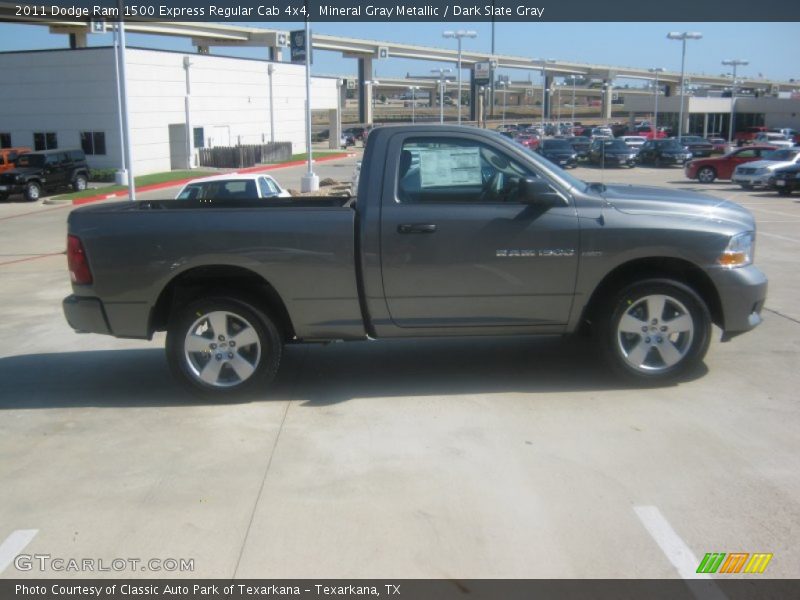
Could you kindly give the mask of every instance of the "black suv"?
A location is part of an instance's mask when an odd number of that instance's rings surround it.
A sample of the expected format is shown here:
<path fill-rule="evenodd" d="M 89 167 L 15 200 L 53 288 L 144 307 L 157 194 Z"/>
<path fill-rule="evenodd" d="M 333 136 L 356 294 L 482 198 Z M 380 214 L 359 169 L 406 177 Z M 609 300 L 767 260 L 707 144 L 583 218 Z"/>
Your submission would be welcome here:
<path fill-rule="evenodd" d="M 643 164 L 651 163 L 658 167 L 669 165 L 682 165 L 693 157 L 691 152 L 685 147 L 680 144 L 674 139 L 649 140 L 642 145 L 639 151 L 638 157 L 638 161 Z"/>
<path fill-rule="evenodd" d="M 0 175 L 0 200 L 4 200 L 13 194 L 23 194 L 27 200 L 34 201 L 39 199 L 43 191 L 47 192 L 70 186 L 76 191 L 86 190 L 89 177 L 89 171 L 84 152 L 78 149 L 67 150 L 53 150 L 25 153 L 17 158 L 15 168 Z"/>

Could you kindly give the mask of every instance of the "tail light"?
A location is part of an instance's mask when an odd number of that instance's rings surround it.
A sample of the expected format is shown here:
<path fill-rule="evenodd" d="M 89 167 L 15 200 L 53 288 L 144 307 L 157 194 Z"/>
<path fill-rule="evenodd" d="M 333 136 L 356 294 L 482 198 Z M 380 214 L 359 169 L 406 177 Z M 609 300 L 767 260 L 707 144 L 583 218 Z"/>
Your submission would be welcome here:
<path fill-rule="evenodd" d="M 72 235 L 68 235 L 67 246 L 67 253 L 68 265 L 71 281 L 76 284 L 81 285 L 90 285 L 93 281 L 84 247 L 79 237 Z"/>

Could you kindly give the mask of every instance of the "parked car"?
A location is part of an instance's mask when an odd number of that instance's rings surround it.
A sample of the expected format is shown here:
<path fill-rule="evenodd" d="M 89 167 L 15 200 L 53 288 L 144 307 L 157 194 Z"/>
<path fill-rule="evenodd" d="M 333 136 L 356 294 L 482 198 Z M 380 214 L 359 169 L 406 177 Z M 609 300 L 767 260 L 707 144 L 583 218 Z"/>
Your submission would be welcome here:
<path fill-rule="evenodd" d="M 628 166 L 630 169 L 636 166 L 637 151 L 629 146 L 621 139 L 599 139 L 592 142 L 589 159 L 592 163 L 604 165 L 609 164 L 620 166 Z"/>
<path fill-rule="evenodd" d="M 591 130 L 591 136 L 592 140 L 599 139 L 611 139 L 614 137 L 611 129 L 607 127 L 597 127 Z"/>
<path fill-rule="evenodd" d="M 535 152 L 537 152 L 555 164 L 567 168 L 572 168 L 577 167 L 577 154 L 572 145 L 565 139 L 544 139 Z"/>
<path fill-rule="evenodd" d="M 717 323 L 725 341 L 756 327 L 767 296 L 767 278 L 753 263 L 755 236 L 754 216 L 733 202 L 674 188 L 588 184 L 499 135 L 469 127 L 414 125 L 376 128 L 366 148 L 357 198 L 301 197 L 287 204 L 253 203 L 248 207 L 229 207 L 224 203 L 189 201 L 106 202 L 69 212 L 67 259 L 73 293 L 62 301 L 66 319 L 74 330 L 150 340 L 156 331 L 166 331 L 167 361 L 176 377 L 192 391 L 220 398 L 247 391 L 263 395 L 278 372 L 286 344 L 438 336 L 546 334 L 564 335 L 586 328 L 595 331 L 601 354 L 620 375 L 651 385 L 681 378 L 701 365 Z"/>
<path fill-rule="evenodd" d="M 519 134 L 515 139 L 516 142 L 534 151 L 540 145 L 541 141 L 539 137 L 534 135 L 524 134 Z"/>
<path fill-rule="evenodd" d="M 591 140 L 589 137 L 581 136 L 566 137 L 566 140 L 571 144 L 577 155 L 577 160 L 584 160 L 589 158 L 589 153 L 591 145 Z"/>
<path fill-rule="evenodd" d="M 776 148 L 772 146 L 746 146 L 735 149 L 720 157 L 714 157 L 691 160 L 685 164 L 685 176 L 690 179 L 696 179 L 701 183 L 711 183 L 717 179 L 722 179 L 726 180 L 731 178 L 734 170 L 739 164 L 761 160 L 766 153 L 774 151 Z"/>
<path fill-rule="evenodd" d="M 780 148 L 790 148 L 795 145 L 794 140 L 781 133 L 769 132 L 763 132 L 756 135 L 753 141 L 756 144 L 765 144 L 774 146 Z"/>
<path fill-rule="evenodd" d="M 728 143 L 726 139 L 721 137 L 709 137 L 708 140 L 712 145 L 712 154 L 726 154 L 728 151 Z"/>
<path fill-rule="evenodd" d="M 636 127 L 636 128 L 629 132 L 629 135 L 641 136 L 647 139 L 662 139 L 667 137 L 667 133 L 664 128 L 658 128 L 655 132 L 649 124 Z"/>
<path fill-rule="evenodd" d="M 796 164 L 791 166 L 775 170 L 769 181 L 769 187 L 776 190 L 779 195 L 786 196 L 790 195 L 793 191 L 800 190 L 800 164 Z"/>
<path fill-rule="evenodd" d="M 764 187 L 769 185 L 769 180 L 775 171 L 800 162 L 800 148 L 792 149 L 784 148 L 765 153 L 761 160 L 742 165 L 736 167 L 731 179 L 733 183 L 739 184 L 744 189 L 752 189 L 756 187 Z"/>
<path fill-rule="evenodd" d="M 0 149 L 0 174 L 15 168 L 18 156 L 32 150 L 26 147 L 13 147 L 11 148 L 6 148 Z"/>
<path fill-rule="evenodd" d="M 647 140 L 647 138 L 643 136 L 638 136 L 624 135 L 619 138 L 627 145 L 632 148 L 638 151 L 641 147 Z"/>
<path fill-rule="evenodd" d="M 367 136 L 368 132 L 367 128 L 363 127 L 350 127 L 343 130 L 343 134 L 347 135 L 357 142 L 363 142 Z"/>
<path fill-rule="evenodd" d="M 186 183 L 176 197 L 177 200 L 251 200 L 269 198 L 287 198 L 292 196 L 273 177 L 263 174 L 249 174 L 227 173 L 225 174 L 197 179 Z"/>
<path fill-rule="evenodd" d="M 667 139 L 649 140 L 640 148 L 637 159 L 641 164 L 652 164 L 657 167 L 672 165 L 682 165 L 687 161 L 692 158 L 691 152 L 685 147 L 681 145 L 673 138 Z"/>
<path fill-rule="evenodd" d="M 689 149 L 693 158 L 699 158 L 711 156 L 713 149 L 713 144 L 706 139 L 699 136 L 683 136 L 679 138 L 675 138 L 678 143 Z"/>
<path fill-rule="evenodd" d="M 757 135 L 760 133 L 769 131 L 766 127 L 760 126 L 752 126 L 740 131 L 736 132 L 734 136 L 734 140 L 737 146 L 753 143 Z"/>
<path fill-rule="evenodd" d="M 87 188 L 89 177 L 89 168 L 83 151 L 78 149 L 67 149 L 32 152 L 19 155 L 14 168 L 0 175 L 0 200 L 4 200 L 13 194 L 21 194 L 29 201 L 39 200 L 43 192 L 51 192 L 71 186 L 75 191 L 81 191 Z"/>

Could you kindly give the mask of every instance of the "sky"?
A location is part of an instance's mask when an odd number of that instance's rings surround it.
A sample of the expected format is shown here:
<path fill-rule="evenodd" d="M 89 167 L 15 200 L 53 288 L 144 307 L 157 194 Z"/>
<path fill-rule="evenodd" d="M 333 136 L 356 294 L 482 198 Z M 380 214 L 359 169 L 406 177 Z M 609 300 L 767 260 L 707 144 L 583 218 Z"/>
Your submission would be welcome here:
<path fill-rule="evenodd" d="M 730 71 L 719 63 L 724 59 L 747 59 L 751 64 L 739 68 L 737 75 L 800 81 L 800 23 L 567 23 L 528 22 L 524 23 L 497 23 L 495 31 L 495 52 L 501 54 L 643 68 L 660 67 L 680 72 L 681 43 L 666 39 L 669 31 L 697 31 L 703 33 L 703 39 L 687 42 L 686 72 L 718 75 Z M 442 31 L 451 27 L 444 23 L 313 23 L 312 32 L 366 39 L 382 40 L 455 49 L 455 40 L 442 39 Z M 66 47 L 66 36 L 49 34 L 47 28 L 39 26 L 0 24 L 0 51 Z M 374 62 L 375 77 L 402 77 L 406 75 L 429 75 L 431 69 L 453 65 L 392 58 Z M 339 52 L 315 52 L 312 73 L 319 75 L 354 76 L 357 68 L 356 61 L 342 58 Z M 136 35 L 128 35 L 128 45 L 193 52 L 189 39 Z M 474 29 L 478 34 L 477 38 L 463 40 L 464 50 L 490 53 L 491 45 L 491 24 L 487 22 L 458 23 L 458 28 Z M 262 49 L 212 48 L 213 54 L 265 58 L 267 52 Z M 302 23 L 241 23 L 247 26 L 292 30 L 302 28 Z M 109 45 L 112 37 L 108 35 L 90 35 L 90 45 Z M 516 80 L 528 78 L 527 72 L 510 70 L 503 72 Z M 536 82 L 538 71 L 531 75 Z"/>

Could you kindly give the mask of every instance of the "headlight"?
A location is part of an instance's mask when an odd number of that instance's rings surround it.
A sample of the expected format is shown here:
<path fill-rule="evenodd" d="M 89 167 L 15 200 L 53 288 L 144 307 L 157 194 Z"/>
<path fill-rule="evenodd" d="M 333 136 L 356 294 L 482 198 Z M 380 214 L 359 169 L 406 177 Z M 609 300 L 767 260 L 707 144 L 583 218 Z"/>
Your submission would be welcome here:
<path fill-rule="evenodd" d="M 736 268 L 746 266 L 753 263 L 755 232 L 749 231 L 732 236 L 727 246 L 717 260 L 720 265 L 726 268 Z"/>

